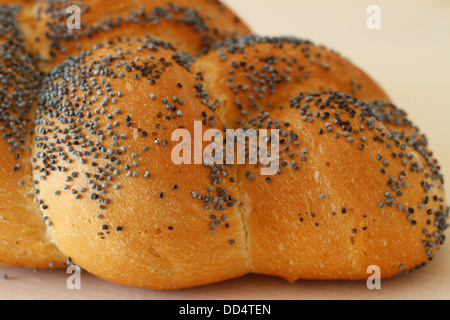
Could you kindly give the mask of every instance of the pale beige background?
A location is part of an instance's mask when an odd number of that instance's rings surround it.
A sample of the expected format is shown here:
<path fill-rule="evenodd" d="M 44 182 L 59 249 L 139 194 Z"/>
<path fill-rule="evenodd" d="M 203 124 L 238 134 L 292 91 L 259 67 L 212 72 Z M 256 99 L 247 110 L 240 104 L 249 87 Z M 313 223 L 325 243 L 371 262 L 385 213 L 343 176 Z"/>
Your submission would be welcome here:
<path fill-rule="evenodd" d="M 334 49 L 349 58 L 379 81 L 397 104 L 408 111 L 411 117 L 428 135 L 432 148 L 443 166 L 445 177 L 450 176 L 450 0 L 253 0 L 226 0 L 253 28 L 256 33 L 263 35 L 291 35 L 306 38 Z M 450 299 L 450 244 L 447 244 L 428 267 L 416 273 L 397 279 L 384 280 L 380 291 L 369 291 L 363 282 L 316 282 L 300 281 L 292 285 L 280 279 L 252 275 L 239 279 L 199 288 L 169 292 L 132 289 L 108 283 L 87 274 L 83 274 L 82 291 L 69 291 L 66 287 L 67 276 L 62 272 L 44 271 L 35 274 L 31 271 L 0 267 L 0 275 L 7 273 L 11 279 L 7 281 L 0 280 L 0 298 L 48 298 L 61 299 L 65 298 L 82 299 L 121 298 L 148 299 L 344 299 L 348 298 L 375 299 L 403 298 L 408 299 L 428 298 L 433 299 L 441 298 Z M 380 6 L 382 11 L 382 30 L 370 31 L 366 28 L 367 7 L 374 4 Z"/>

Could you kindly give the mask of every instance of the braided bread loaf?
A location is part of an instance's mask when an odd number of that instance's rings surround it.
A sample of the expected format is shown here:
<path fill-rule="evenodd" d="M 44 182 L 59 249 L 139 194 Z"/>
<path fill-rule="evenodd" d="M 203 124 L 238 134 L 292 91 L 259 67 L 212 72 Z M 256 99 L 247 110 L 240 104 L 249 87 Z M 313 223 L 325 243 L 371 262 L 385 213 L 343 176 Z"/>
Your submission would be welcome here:
<path fill-rule="evenodd" d="M 432 258 L 444 241 L 448 214 L 441 173 L 424 137 L 369 76 L 336 53 L 300 39 L 245 36 L 250 30 L 219 1 L 126 1 L 110 1 L 107 8 L 98 0 L 89 2 L 89 8 L 80 2 L 84 26 L 79 32 L 70 33 L 62 26 L 69 1 L 24 2 L 22 11 L 13 6 L 1 6 L 2 63 L 0 68 L 1 82 L 2 161 L 0 185 L 0 264 L 40 268 L 47 266 L 62 267 L 65 262 L 73 263 L 104 279 L 136 287 L 170 289 L 195 286 L 225 280 L 252 272 L 283 277 L 291 281 L 299 279 L 366 279 L 368 266 L 379 265 L 385 278 L 416 269 Z M 203 129 L 278 129 L 281 133 L 278 174 L 269 177 L 260 175 L 261 165 L 223 165 L 206 162 L 202 165 L 176 165 L 171 161 L 172 151 L 179 142 L 172 141 L 172 133 L 181 128 L 195 136 L 195 122 L 202 123 Z"/>

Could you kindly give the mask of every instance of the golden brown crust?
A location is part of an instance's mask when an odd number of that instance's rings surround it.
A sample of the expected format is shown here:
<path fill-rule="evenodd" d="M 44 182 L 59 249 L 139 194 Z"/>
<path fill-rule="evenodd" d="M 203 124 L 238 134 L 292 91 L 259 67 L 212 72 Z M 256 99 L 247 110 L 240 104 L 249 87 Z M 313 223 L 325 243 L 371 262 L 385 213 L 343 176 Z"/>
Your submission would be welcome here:
<path fill-rule="evenodd" d="M 374 265 L 380 266 L 383 277 L 390 277 L 420 266 L 431 258 L 444 239 L 445 217 L 448 213 L 441 178 L 436 172 L 436 164 L 421 154 L 422 149 L 410 146 L 407 139 L 395 137 L 373 113 L 373 109 L 354 98 L 336 93 L 325 93 L 312 96 L 298 96 L 290 106 L 272 113 L 263 123 L 271 119 L 280 121 L 282 132 L 289 133 L 280 148 L 290 147 L 281 154 L 281 173 L 267 181 L 250 166 L 239 168 L 238 176 L 242 177 L 247 170 L 255 179 L 241 179 L 239 184 L 247 201 L 246 224 L 250 235 L 249 250 L 254 272 L 280 276 L 292 281 L 299 279 L 341 279 L 350 280 L 367 278 L 367 268 Z M 311 111 L 312 117 L 304 116 Z"/>
<path fill-rule="evenodd" d="M 39 75 L 34 62 L 30 57 L 22 42 L 14 21 L 17 10 L 0 8 L 0 29 L 0 128 L 1 135 L 0 144 L 0 264 L 34 268 L 61 267 L 65 260 L 63 256 L 50 241 L 46 234 L 46 228 L 34 199 L 33 191 L 34 189 L 31 178 L 32 169 L 30 164 L 31 152 L 30 147 L 34 123 L 32 118 L 35 111 L 36 103 L 39 87 Z"/>
<path fill-rule="evenodd" d="M 367 102 L 378 100 L 389 100 L 386 94 L 372 79 L 346 59 L 334 52 L 315 45 L 311 42 L 293 38 L 278 38 L 249 36 L 219 44 L 218 49 L 212 51 L 200 59 L 196 65 L 196 71 L 205 75 L 205 86 L 210 94 L 221 99 L 223 106 L 219 111 L 221 116 L 229 127 L 240 126 L 255 119 L 258 114 L 278 109 L 280 105 L 284 104 L 301 92 L 308 93 L 320 92 L 324 90 L 335 90 L 350 94 Z"/>
<path fill-rule="evenodd" d="M 19 20 L 26 36 L 26 44 L 31 51 L 41 56 L 48 63 L 42 63 L 41 67 L 48 71 L 54 66 L 63 61 L 70 55 L 76 55 L 84 50 L 91 50 L 94 45 L 119 38 L 152 38 L 163 39 L 167 42 L 171 42 L 176 49 L 195 55 L 216 41 L 220 41 L 232 36 L 239 36 L 250 34 L 250 30 L 235 14 L 219 1 L 199 0 L 126 0 L 109 0 L 106 6 L 104 0 L 74 1 L 55 1 L 43 0 L 24 7 L 19 16 Z M 66 26 L 68 16 L 67 7 L 73 4 L 79 6 L 81 10 L 82 30 L 68 30 Z"/>
<path fill-rule="evenodd" d="M 46 227 L 39 212 L 38 207 L 34 200 L 33 192 L 34 188 L 30 179 L 32 172 L 29 160 L 31 154 L 29 149 L 19 153 L 23 160 L 18 161 L 14 159 L 14 153 L 7 151 L 10 146 L 5 139 L 0 139 L 0 150 L 5 151 L 0 153 L 0 161 L 2 165 L 0 168 L 0 195 L 0 265 L 34 268 L 38 269 L 51 268 L 61 268 L 66 260 L 65 256 L 50 242 L 46 232 Z M 22 165 L 20 172 L 14 172 L 18 165 Z M 26 140 L 31 141 L 31 135 Z"/>
<path fill-rule="evenodd" d="M 121 53 L 112 55 L 113 66 L 117 62 L 133 66 L 132 71 L 126 71 L 127 67 L 113 68 L 118 77 L 111 77 L 101 72 L 98 77 L 91 74 L 87 79 L 94 79 L 104 93 L 108 87 L 117 95 L 117 103 L 109 102 L 103 108 L 99 105 L 104 98 L 94 90 L 85 96 L 87 101 L 79 100 L 85 104 L 99 96 L 99 103 L 93 103 L 85 110 L 92 113 L 91 117 L 82 117 L 93 127 L 87 127 L 76 121 L 76 107 L 60 108 L 59 102 L 70 97 L 66 95 L 56 95 L 59 85 L 64 81 L 58 69 L 51 73 L 47 82 L 46 108 L 40 110 L 42 116 L 38 128 L 36 153 L 40 156 L 34 178 L 41 181 L 39 198 L 49 207 L 45 212 L 52 220 L 51 235 L 58 247 L 75 262 L 87 270 L 104 278 L 129 285 L 156 288 L 178 288 L 206 284 L 247 274 L 248 268 L 245 263 L 245 239 L 241 217 L 235 208 L 230 208 L 225 212 L 204 208 L 208 205 L 214 208 L 219 202 L 207 202 L 192 198 L 194 193 L 220 199 L 224 208 L 231 200 L 223 201 L 237 192 L 237 187 L 224 178 L 221 183 L 213 183 L 212 169 L 201 165 L 174 165 L 171 160 L 172 149 L 177 143 L 171 142 L 172 131 L 182 127 L 193 134 L 194 120 L 200 121 L 213 115 L 193 94 L 195 81 L 191 74 L 174 60 L 174 50 L 160 48 L 156 50 L 144 48 L 138 51 L 135 44 L 124 43 L 97 51 L 94 55 L 77 61 L 73 69 L 65 73 L 67 79 L 74 79 L 77 75 L 83 78 L 82 65 L 95 69 L 96 63 L 118 49 Z M 63 132 L 71 128 L 80 130 L 81 139 Z M 210 225 L 216 221 L 222 222 L 215 235 L 210 232 Z M 84 97 L 78 86 L 72 93 L 75 97 Z M 94 129 L 104 131 L 105 139 L 101 141 Z M 176 111 L 164 107 L 170 103 L 177 107 Z M 101 78 L 107 79 L 107 88 L 101 85 Z M 93 83 L 89 80 L 79 84 L 83 87 Z M 65 168 L 64 172 L 52 171 L 56 167 Z M 43 174 L 40 168 L 46 168 L 50 174 Z M 221 128 L 220 120 L 212 127 Z M 203 130 L 212 128 L 208 121 Z M 70 109 L 75 113 L 72 117 L 68 116 Z M 226 188 L 227 194 L 219 191 Z M 115 110 L 122 107 L 122 112 Z M 230 246 L 232 240 L 237 242 Z"/>

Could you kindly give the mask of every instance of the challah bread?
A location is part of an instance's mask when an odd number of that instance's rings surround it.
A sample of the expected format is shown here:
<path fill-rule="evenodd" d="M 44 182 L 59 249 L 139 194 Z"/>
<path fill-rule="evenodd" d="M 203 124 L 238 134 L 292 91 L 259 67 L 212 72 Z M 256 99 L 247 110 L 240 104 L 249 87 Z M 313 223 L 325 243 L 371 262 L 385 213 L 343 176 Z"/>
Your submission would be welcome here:
<path fill-rule="evenodd" d="M 198 73 L 197 63 L 204 66 L 209 54 L 182 66 L 168 45 L 162 43 L 125 41 L 66 62 L 48 75 L 39 111 L 41 117 L 35 134 L 37 162 L 34 178 L 39 181 L 40 197 L 47 209 L 43 211 L 53 223 L 50 229 L 53 240 L 62 251 L 83 268 L 106 279 L 134 286 L 157 288 L 179 288 L 219 281 L 251 272 L 282 276 L 292 281 L 299 278 L 316 279 L 365 279 L 368 265 L 379 265 L 385 277 L 420 266 L 442 243 L 446 209 L 437 168 L 407 137 L 388 130 L 382 119 L 388 113 L 374 113 L 375 108 L 345 94 L 328 92 L 273 101 L 279 108 L 254 120 L 246 120 L 248 128 L 280 126 L 290 149 L 282 149 L 280 175 L 269 178 L 260 176 L 253 166 L 220 167 L 178 166 L 169 159 L 176 144 L 170 140 L 175 128 L 185 128 L 194 136 L 193 121 L 206 119 L 203 130 L 210 127 L 212 111 L 226 106 L 225 100 L 217 100 L 204 89 L 213 85 L 214 70 Z M 367 95 L 381 90 L 366 80 Z M 284 56 L 282 49 L 273 48 L 268 57 Z M 217 70 L 232 63 L 230 59 L 217 62 Z M 213 127 L 221 129 L 220 117 L 214 116 Z M 215 87 L 224 96 L 232 87 Z M 255 52 L 264 39 L 255 38 Z M 229 113 L 240 116 L 240 109 L 231 109 Z M 255 61 L 267 59 L 262 54 Z"/>
<path fill-rule="evenodd" d="M 2 79 L 0 102 L 1 108 L 2 138 L 0 142 L 2 163 L 0 185 L 2 201 L 0 205 L 0 239 L 2 243 L 0 247 L 0 264 L 33 268 L 58 268 L 65 265 L 66 259 L 49 240 L 46 234 L 47 225 L 52 223 L 38 211 L 38 206 L 44 206 L 42 200 L 36 203 L 35 197 L 37 181 L 32 180 L 30 160 L 31 134 L 33 130 L 37 101 L 42 75 L 40 70 L 49 70 L 68 57 L 106 42 L 119 36 L 148 37 L 160 36 L 175 42 L 181 49 L 196 55 L 216 40 L 222 40 L 228 37 L 249 33 L 249 29 L 224 5 L 218 1 L 201 0 L 197 1 L 117 1 L 112 5 L 111 0 L 106 7 L 104 1 L 11 1 L 1 0 L 0 9 L 0 41 L 2 45 L 2 55 L 0 72 Z M 67 18 L 66 8 L 72 4 L 78 5 L 82 10 L 83 29 L 70 31 L 65 26 Z M 140 13 L 135 18 L 133 12 Z M 180 52 L 180 60 L 185 56 Z M 119 19 L 124 19 L 122 23 L 118 24 Z"/>
<path fill-rule="evenodd" d="M 0 128 L 1 132 L 0 149 L 0 263 L 14 266 L 36 268 L 43 268 L 64 263 L 65 258 L 50 241 L 46 234 L 46 227 L 39 213 L 38 205 L 34 199 L 35 188 L 31 177 L 32 171 L 30 162 L 31 154 L 30 148 L 34 126 L 33 120 L 37 103 L 36 99 L 40 86 L 39 74 L 34 61 L 26 50 L 19 30 L 14 20 L 19 8 L 0 5 Z"/>
<path fill-rule="evenodd" d="M 115 32 L 97 32 L 95 40 L 83 39 L 80 49 L 90 49 L 76 55 L 70 51 L 56 54 L 52 63 L 40 60 L 43 69 L 63 58 L 72 55 L 37 81 L 40 85 L 33 141 L 22 143 L 32 149 L 30 184 L 34 181 L 35 198 L 45 222 L 36 226 L 36 230 L 46 228 L 52 242 L 69 261 L 107 280 L 143 288 L 174 289 L 206 284 L 241 276 L 250 272 L 279 276 L 292 281 L 299 279 L 367 279 L 367 267 L 378 264 L 384 278 L 416 269 L 428 261 L 444 242 L 448 213 L 439 166 L 429 150 L 426 140 L 399 109 L 392 105 L 383 90 L 361 70 L 335 53 L 306 41 L 289 38 L 266 38 L 254 36 L 215 42 L 225 37 L 203 37 L 194 47 L 183 31 L 178 41 L 175 34 L 154 30 L 158 38 L 126 31 L 118 38 Z M 226 128 L 277 129 L 281 131 L 279 173 L 273 176 L 260 176 L 260 166 L 211 164 L 207 158 L 203 164 L 175 164 L 172 158 L 180 142 L 171 140 L 176 129 L 186 129 L 192 138 L 201 139 L 195 129 L 195 121 L 201 122 L 202 132 L 212 128 L 216 136 Z M 14 252 L 0 264 L 14 264 Z M 16 233 L 8 233 L 8 241 L 16 239 Z M 63 44 L 77 46 L 73 39 Z M 39 55 L 45 59 L 46 45 Z M 19 19 L 24 26 L 33 24 Z M 220 5 L 208 1 L 207 6 Z"/>
<path fill-rule="evenodd" d="M 279 128 L 284 135 L 280 174 L 274 178 L 262 177 L 254 166 L 239 166 L 238 173 L 245 223 L 248 228 L 250 261 L 254 272 L 285 277 L 290 280 L 303 279 L 365 279 L 369 265 L 379 265 L 384 276 L 389 277 L 418 266 L 429 259 L 443 241 L 447 209 L 439 167 L 426 148 L 426 140 L 406 118 L 406 114 L 391 104 L 381 102 L 387 96 L 369 77 L 338 55 L 304 41 L 289 39 L 251 37 L 224 43 L 220 49 L 199 60 L 197 67 L 202 72 L 207 88 L 221 98 L 225 110 L 220 110 L 229 125 L 247 124 L 248 128 Z M 329 92 L 321 93 L 325 88 L 351 93 L 353 97 Z M 368 101 L 378 100 L 367 106 L 353 96 Z M 307 92 L 320 94 L 308 96 Z"/>

